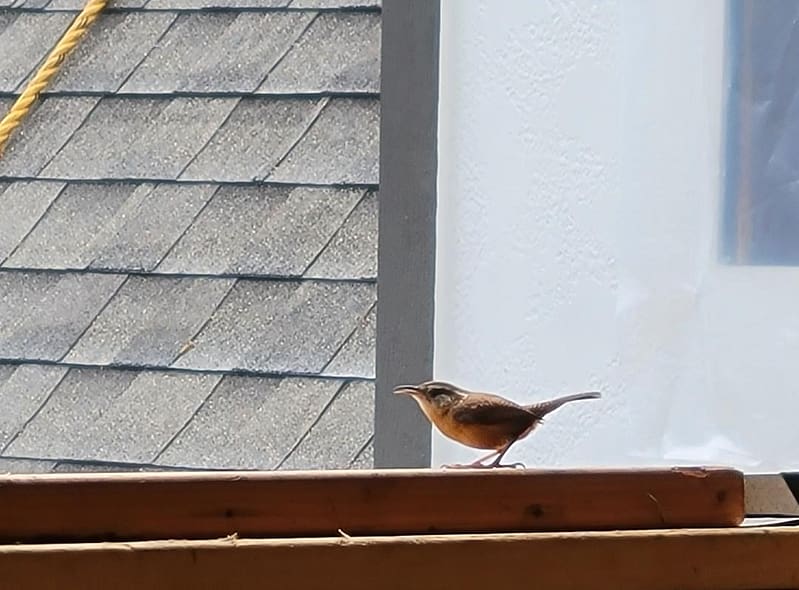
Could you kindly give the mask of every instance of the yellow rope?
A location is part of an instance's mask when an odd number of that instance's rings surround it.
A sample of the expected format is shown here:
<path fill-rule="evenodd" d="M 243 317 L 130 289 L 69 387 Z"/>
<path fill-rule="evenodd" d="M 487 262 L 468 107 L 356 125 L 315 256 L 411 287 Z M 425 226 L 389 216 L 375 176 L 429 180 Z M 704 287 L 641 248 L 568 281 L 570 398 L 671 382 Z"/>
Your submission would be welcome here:
<path fill-rule="evenodd" d="M 27 115 L 43 90 L 57 73 L 66 57 L 71 52 L 98 17 L 107 4 L 109 0 L 88 0 L 83 10 L 73 21 L 68 29 L 48 56 L 44 63 L 12 106 L 7 114 L 0 122 L 0 157 L 13 132 Z"/>

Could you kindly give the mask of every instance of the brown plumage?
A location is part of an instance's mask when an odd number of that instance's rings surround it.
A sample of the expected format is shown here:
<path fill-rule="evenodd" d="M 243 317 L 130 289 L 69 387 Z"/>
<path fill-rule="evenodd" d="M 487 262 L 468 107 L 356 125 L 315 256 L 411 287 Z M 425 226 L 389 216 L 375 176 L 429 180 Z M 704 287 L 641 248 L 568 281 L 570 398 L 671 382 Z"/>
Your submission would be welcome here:
<path fill-rule="evenodd" d="M 585 392 L 568 395 L 527 405 L 521 405 L 495 394 L 469 391 L 447 382 L 439 381 L 427 381 L 417 385 L 405 385 L 396 387 L 393 393 L 412 396 L 430 421 L 445 436 L 469 447 L 493 451 L 488 455 L 481 458 L 468 466 L 477 467 L 499 467 L 501 459 L 513 444 L 529 435 L 543 420 L 545 416 L 571 401 L 601 398 L 600 392 Z M 484 466 L 483 461 L 496 454 L 496 459 L 490 464 Z"/>

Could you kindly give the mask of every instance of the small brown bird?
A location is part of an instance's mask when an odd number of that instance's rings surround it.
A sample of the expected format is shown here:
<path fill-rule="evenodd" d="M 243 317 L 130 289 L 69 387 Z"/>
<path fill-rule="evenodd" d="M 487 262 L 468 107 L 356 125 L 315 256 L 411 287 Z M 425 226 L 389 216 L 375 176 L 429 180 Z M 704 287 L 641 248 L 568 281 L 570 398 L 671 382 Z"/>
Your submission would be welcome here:
<path fill-rule="evenodd" d="M 545 416 L 567 403 L 572 401 L 601 398 L 600 392 L 585 392 L 568 395 L 527 405 L 520 405 L 495 394 L 469 391 L 447 382 L 439 381 L 427 381 L 417 385 L 403 385 L 394 388 L 393 393 L 411 396 L 418 404 L 425 415 L 438 429 L 445 436 L 469 447 L 493 451 L 468 465 L 450 465 L 446 467 L 505 467 L 499 462 L 513 444 L 529 435 L 543 420 Z M 497 454 L 493 462 L 487 465 L 482 462 Z"/>

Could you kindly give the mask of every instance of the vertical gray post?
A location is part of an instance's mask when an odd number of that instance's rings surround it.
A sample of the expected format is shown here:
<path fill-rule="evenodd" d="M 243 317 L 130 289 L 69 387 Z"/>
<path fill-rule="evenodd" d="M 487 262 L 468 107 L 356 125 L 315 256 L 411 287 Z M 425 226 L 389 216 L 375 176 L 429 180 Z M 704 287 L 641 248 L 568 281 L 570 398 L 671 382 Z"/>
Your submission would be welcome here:
<path fill-rule="evenodd" d="M 375 428 L 374 458 L 376 468 L 405 467 L 426 467 L 430 465 L 431 427 L 411 399 L 393 397 L 390 390 L 399 383 L 416 382 L 432 377 L 433 364 L 436 188 L 440 0 L 383 0 L 382 13 L 381 114 L 377 334 Z"/>

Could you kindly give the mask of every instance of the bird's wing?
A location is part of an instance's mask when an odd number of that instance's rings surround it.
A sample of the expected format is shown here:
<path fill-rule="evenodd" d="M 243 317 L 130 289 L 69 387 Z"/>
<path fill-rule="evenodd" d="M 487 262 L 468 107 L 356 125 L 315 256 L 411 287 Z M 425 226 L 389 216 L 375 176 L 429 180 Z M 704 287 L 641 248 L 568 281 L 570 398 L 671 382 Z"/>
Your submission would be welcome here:
<path fill-rule="evenodd" d="M 502 398 L 484 395 L 481 399 L 467 400 L 458 405 L 452 412 L 452 419 L 463 424 L 473 424 L 485 426 L 515 424 L 522 428 L 530 423 L 531 417 L 540 418 L 535 414 Z"/>

